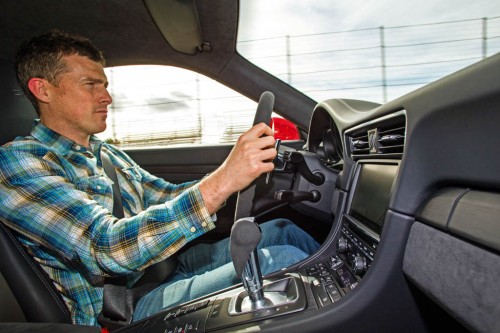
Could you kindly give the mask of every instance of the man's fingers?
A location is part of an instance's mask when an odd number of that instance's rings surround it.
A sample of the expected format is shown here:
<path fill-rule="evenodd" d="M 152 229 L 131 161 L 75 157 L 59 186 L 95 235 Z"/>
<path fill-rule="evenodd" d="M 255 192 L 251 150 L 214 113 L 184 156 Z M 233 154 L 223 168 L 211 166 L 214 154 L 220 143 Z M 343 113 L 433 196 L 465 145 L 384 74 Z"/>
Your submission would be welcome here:
<path fill-rule="evenodd" d="M 254 137 L 269 136 L 273 136 L 274 134 L 273 130 L 267 125 L 263 123 L 259 123 L 251 128 L 251 129 L 247 131 L 247 133 Z"/>

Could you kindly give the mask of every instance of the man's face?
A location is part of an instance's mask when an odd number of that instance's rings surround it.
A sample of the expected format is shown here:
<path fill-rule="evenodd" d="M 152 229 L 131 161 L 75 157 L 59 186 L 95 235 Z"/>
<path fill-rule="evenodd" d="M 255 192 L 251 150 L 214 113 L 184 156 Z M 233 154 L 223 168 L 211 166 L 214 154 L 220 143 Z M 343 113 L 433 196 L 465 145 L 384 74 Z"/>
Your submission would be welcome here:
<path fill-rule="evenodd" d="M 59 133 L 76 141 L 81 143 L 80 139 L 84 139 L 93 134 L 102 132 L 106 129 L 107 107 L 113 101 L 107 90 L 108 81 L 101 64 L 79 55 L 71 55 L 63 58 L 67 68 L 57 76 L 58 81 L 58 85 L 50 85 L 51 98 L 48 104 L 48 109 L 41 115 L 42 121 L 46 125 Z"/>

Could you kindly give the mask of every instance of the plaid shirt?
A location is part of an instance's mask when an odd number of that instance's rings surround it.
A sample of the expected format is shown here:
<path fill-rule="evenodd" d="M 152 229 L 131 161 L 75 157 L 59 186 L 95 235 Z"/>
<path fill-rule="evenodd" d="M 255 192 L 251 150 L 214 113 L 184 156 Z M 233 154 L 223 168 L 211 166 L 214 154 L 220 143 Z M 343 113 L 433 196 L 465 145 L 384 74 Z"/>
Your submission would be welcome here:
<path fill-rule="evenodd" d="M 139 167 L 126 154 L 112 146 L 91 137 L 91 150 L 78 145 L 37 122 L 29 137 L 16 139 L 0 148 L 0 216 L 6 224 L 20 234 L 19 240 L 41 265 L 62 295 L 69 309 L 75 324 L 97 325 L 96 319 L 102 307 L 103 282 L 105 276 L 129 275 L 129 280 L 136 280 L 145 268 L 168 257 L 191 240 L 214 228 L 214 224 L 204 204 L 197 183 L 174 185 L 152 175 Z M 101 150 L 108 154 L 117 171 L 126 218 L 118 219 L 112 216 L 112 182 L 105 174 L 101 164 L 100 155 Z"/>

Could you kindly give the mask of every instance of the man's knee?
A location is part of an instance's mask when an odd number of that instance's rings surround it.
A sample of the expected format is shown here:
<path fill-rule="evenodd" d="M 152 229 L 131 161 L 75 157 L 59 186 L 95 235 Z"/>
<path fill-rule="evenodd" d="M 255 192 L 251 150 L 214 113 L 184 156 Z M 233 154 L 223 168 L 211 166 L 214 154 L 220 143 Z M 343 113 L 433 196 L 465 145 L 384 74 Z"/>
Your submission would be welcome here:
<path fill-rule="evenodd" d="M 278 219 L 275 219 L 264 223 L 260 225 L 262 232 L 266 232 L 264 231 L 272 229 L 274 230 L 278 229 L 282 231 L 288 229 L 297 228 L 297 226 L 291 221 L 287 219 L 283 219 L 282 218 Z"/>
<path fill-rule="evenodd" d="M 270 246 L 259 250 L 259 260 L 261 264 L 261 267 L 263 274 L 267 274 L 271 272 L 276 271 L 281 269 L 292 265 L 308 257 L 308 255 L 304 252 L 298 248 L 290 245 L 278 245 L 276 246 Z"/>

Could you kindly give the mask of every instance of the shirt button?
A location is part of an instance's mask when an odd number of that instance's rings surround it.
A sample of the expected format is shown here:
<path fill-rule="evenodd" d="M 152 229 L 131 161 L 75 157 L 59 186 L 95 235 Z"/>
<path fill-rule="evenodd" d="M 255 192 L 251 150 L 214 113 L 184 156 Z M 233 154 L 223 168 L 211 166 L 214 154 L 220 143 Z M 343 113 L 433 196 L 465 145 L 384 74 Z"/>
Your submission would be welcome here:
<path fill-rule="evenodd" d="M 79 151 L 81 148 L 81 146 L 77 145 L 75 145 L 74 148 Z"/>
<path fill-rule="evenodd" d="M 101 186 L 96 186 L 96 187 L 99 191 L 101 188 Z"/>
<path fill-rule="evenodd" d="M 208 225 L 207 224 L 206 222 L 202 222 L 201 226 L 202 224 L 202 228 L 203 226 L 204 228 Z"/>
<path fill-rule="evenodd" d="M 196 230 L 196 228 L 195 227 L 191 227 L 190 231 L 194 233 Z"/>

